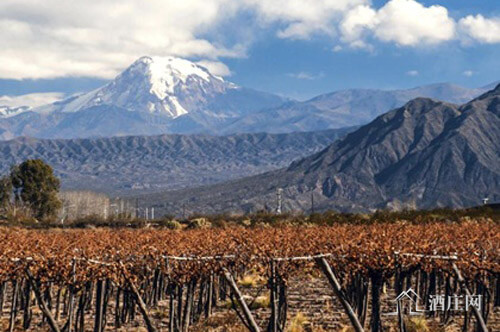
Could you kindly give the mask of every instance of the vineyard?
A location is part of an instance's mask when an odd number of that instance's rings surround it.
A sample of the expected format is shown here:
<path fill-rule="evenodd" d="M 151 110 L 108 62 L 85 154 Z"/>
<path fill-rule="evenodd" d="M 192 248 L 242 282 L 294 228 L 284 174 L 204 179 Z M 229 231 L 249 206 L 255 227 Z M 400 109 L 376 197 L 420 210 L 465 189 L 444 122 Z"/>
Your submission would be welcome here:
<path fill-rule="evenodd" d="M 408 331 L 409 312 L 400 300 L 393 302 L 398 309 L 396 315 L 387 315 L 383 298 L 390 294 L 398 295 L 410 289 L 421 298 L 424 307 L 438 294 L 445 295 L 441 311 L 426 311 L 423 315 L 444 327 L 453 323 L 463 331 L 498 331 L 500 296 L 500 226 L 494 222 L 469 222 L 458 223 L 430 223 L 422 225 L 401 222 L 388 224 L 284 227 L 236 227 L 186 230 L 136 229 L 31 230 L 16 228 L 0 228 L 0 317 L 7 331 L 42 331 L 67 332 L 100 331 L 141 326 L 150 331 L 186 332 L 207 319 L 224 311 L 235 312 L 242 327 L 249 331 L 289 331 L 293 307 L 289 294 L 292 288 L 307 288 L 305 276 L 315 276 L 325 282 L 341 316 L 345 331 Z M 448 302 L 454 298 L 480 297 L 481 301 L 461 312 Z M 265 280 L 261 286 L 250 288 L 241 281 L 250 274 Z M 268 297 L 269 303 L 257 309 L 254 300 L 260 296 Z"/>

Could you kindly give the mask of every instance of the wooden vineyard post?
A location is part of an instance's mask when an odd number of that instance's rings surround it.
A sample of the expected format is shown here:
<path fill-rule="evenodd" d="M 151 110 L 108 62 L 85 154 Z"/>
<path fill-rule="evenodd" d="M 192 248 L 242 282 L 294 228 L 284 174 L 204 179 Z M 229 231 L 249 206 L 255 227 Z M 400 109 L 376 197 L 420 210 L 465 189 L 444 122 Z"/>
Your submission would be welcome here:
<path fill-rule="evenodd" d="M 278 332 L 278 301 L 276 273 L 276 262 L 273 260 L 271 260 L 271 271 L 270 290 L 271 294 L 270 298 L 271 302 L 271 312 L 272 310 L 269 326 L 269 332 Z"/>
<path fill-rule="evenodd" d="M 72 260 L 72 279 L 73 285 L 69 286 L 67 289 L 69 293 L 69 297 L 68 302 L 69 300 L 68 308 L 67 329 L 68 332 L 71 332 L 73 327 L 73 318 L 75 297 L 74 290 L 74 286 L 76 279 L 76 261 L 74 257 Z"/>
<path fill-rule="evenodd" d="M 466 295 L 470 298 L 471 294 L 467 286 L 466 282 L 456 264 L 453 261 L 452 266 L 452 267 L 462 288 Z M 476 306 L 472 306 L 474 315 L 475 315 L 477 322 L 478 322 L 482 332 L 488 332 L 488 330 L 483 318 L 481 314 Z"/>
<path fill-rule="evenodd" d="M 401 300 L 399 300 L 397 301 L 398 319 L 398 323 L 400 331 L 401 332 L 406 332 L 406 330 L 404 320 L 403 309 L 401 304 Z"/>
<path fill-rule="evenodd" d="M 97 283 L 96 292 L 96 300 L 95 307 L 96 305 L 95 315 L 94 332 L 102 332 L 103 330 L 103 319 L 104 309 L 103 311 L 104 303 L 104 282 L 103 280 L 99 280 L 95 283 Z"/>
<path fill-rule="evenodd" d="M 371 285 L 371 307 L 370 328 L 372 332 L 379 332 L 383 331 L 383 329 L 380 315 L 381 305 L 380 301 L 382 288 L 383 288 L 383 284 L 382 273 L 378 270 L 374 270 L 376 271 L 371 271 L 370 275 Z"/>
<path fill-rule="evenodd" d="M 119 262 L 121 269 L 122 267 L 122 272 L 133 294 L 138 305 L 147 327 L 148 331 L 149 332 L 157 332 L 157 330 L 151 320 L 148 313 L 147 308 L 135 284 L 130 278 L 126 269 L 126 268 L 122 262 L 121 261 Z"/>
<path fill-rule="evenodd" d="M 335 293 L 342 305 L 350 320 L 352 325 L 356 332 L 365 332 L 355 313 L 353 309 L 345 297 L 340 284 L 333 272 L 330 266 L 324 257 L 316 257 L 315 260 L 317 264 L 321 269 L 327 278 Z"/>
<path fill-rule="evenodd" d="M 6 288 L 7 282 L 1 282 L 0 285 L 0 313 L 4 312 L 3 311 L 6 295 Z"/>
<path fill-rule="evenodd" d="M 194 293 L 195 284 L 193 280 L 192 280 L 188 282 L 185 304 L 184 312 L 182 322 L 183 320 L 183 326 L 181 327 L 183 332 L 188 332 L 192 314 L 192 304 Z"/>
<path fill-rule="evenodd" d="M 404 279 L 406 275 L 404 273 L 403 276 L 400 269 L 401 267 L 399 261 L 399 252 L 395 252 L 394 255 L 396 263 L 397 269 L 397 271 L 395 277 L 395 281 L 394 288 L 396 292 L 396 294 L 401 294 L 402 290 L 403 292 L 403 287 Z M 404 319 L 403 307 L 399 298 L 397 302 L 398 324 L 400 332 L 406 332 L 405 324 Z M 410 285 L 407 284 L 407 288 L 410 288 Z"/>
<path fill-rule="evenodd" d="M 41 310 L 47 319 L 49 324 L 53 332 L 60 332 L 60 330 L 50 310 L 44 300 L 39 288 L 34 279 L 31 273 L 27 267 L 26 272 L 27 276 L 32 288 L 34 292 L 38 303 Z"/>
<path fill-rule="evenodd" d="M 174 332 L 175 326 L 175 306 L 174 308 L 175 302 L 174 304 L 175 289 L 172 287 L 171 291 L 170 289 L 169 300 L 169 332 Z"/>
<path fill-rule="evenodd" d="M 228 283 L 237 300 L 243 311 L 243 313 L 247 322 L 249 330 L 252 332 L 260 332 L 260 328 L 258 326 L 241 293 L 238 288 L 234 279 L 229 271 L 224 270 L 223 274 L 225 279 Z"/>
<path fill-rule="evenodd" d="M 24 305 L 23 320 L 23 329 L 28 330 L 30 325 L 32 313 L 31 310 L 31 285 L 29 281 L 28 281 L 25 286 L 24 295 L 25 301 Z"/>
<path fill-rule="evenodd" d="M 205 308 L 205 318 L 208 318 L 212 313 L 213 292 L 214 286 L 214 277 L 213 273 L 211 273 L 209 279 L 208 286 L 206 303 Z"/>
<path fill-rule="evenodd" d="M 13 290 L 12 291 L 11 309 L 9 325 L 9 332 L 13 332 L 15 323 L 15 319 L 17 312 L 17 303 L 18 293 L 19 283 L 17 280 L 13 280 L 12 285 Z"/>

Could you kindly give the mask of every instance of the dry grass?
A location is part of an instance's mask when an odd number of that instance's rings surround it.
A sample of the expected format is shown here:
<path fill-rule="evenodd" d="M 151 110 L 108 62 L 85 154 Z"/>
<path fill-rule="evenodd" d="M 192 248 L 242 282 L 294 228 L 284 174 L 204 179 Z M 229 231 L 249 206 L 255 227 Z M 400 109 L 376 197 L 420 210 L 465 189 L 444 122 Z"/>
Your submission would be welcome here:
<path fill-rule="evenodd" d="M 269 308 L 270 306 L 270 299 L 269 295 L 262 295 L 264 296 L 259 296 L 252 301 L 251 304 L 250 308 L 253 309 Z"/>
<path fill-rule="evenodd" d="M 296 315 L 292 320 L 289 327 L 288 332 L 305 332 L 305 326 L 308 322 L 307 317 L 302 313 L 300 312 L 296 314 Z"/>
<path fill-rule="evenodd" d="M 169 318 L 169 314 L 168 310 L 160 308 L 157 308 L 150 310 L 150 315 L 156 319 L 160 319 L 161 320 Z"/>
<path fill-rule="evenodd" d="M 422 317 L 417 317 L 413 318 L 407 319 L 405 321 L 406 332 L 430 332 L 426 319 Z"/>
<path fill-rule="evenodd" d="M 405 321 L 405 327 L 407 332 L 431 332 L 431 330 L 429 327 L 428 322 L 424 317 L 414 317 L 410 318 L 406 317 L 404 321 Z M 399 326 L 397 321 L 395 321 L 392 325 L 389 330 L 391 332 L 399 332 Z M 438 332 L 434 327 L 432 330 L 434 332 Z M 445 331 L 440 329 L 439 328 L 439 332 L 441 332 Z"/>
<path fill-rule="evenodd" d="M 189 328 L 189 332 L 247 332 L 247 330 L 241 323 L 236 315 L 236 314 L 230 312 L 222 314 L 215 315 Z"/>
<path fill-rule="evenodd" d="M 147 332 L 147 329 L 143 327 L 131 327 L 127 328 L 123 327 L 116 330 L 118 332 Z"/>
<path fill-rule="evenodd" d="M 354 328 L 350 326 L 343 326 L 339 332 L 355 332 Z"/>
<path fill-rule="evenodd" d="M 256 287 L 264 285 L 266 282 L 265 278 L 261 276 L 256 273 L 249 273 L 238 280 L 238 284 L 243 287 L 248 287 L 248 288 L 252 287 Z"/>

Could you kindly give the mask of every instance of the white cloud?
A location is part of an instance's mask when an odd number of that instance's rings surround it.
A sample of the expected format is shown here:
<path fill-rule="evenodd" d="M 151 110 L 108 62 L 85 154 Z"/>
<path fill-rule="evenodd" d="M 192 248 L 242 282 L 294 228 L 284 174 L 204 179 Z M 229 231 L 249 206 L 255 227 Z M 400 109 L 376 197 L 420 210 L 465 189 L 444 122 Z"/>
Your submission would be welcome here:
<path fill-rule="evenodd" d="M 0 66 L 0 78 L 20 79 L 29 78 L 51 78 L 65 76 L 79 76 L 111 78 L 139 57 L 145 55 L 169 55 L 202 59 L 206 61 L 219 62 L 218 67 L 222 70 L 221 57 L 244 57 L 248 41 L 237 41 L 226 45 L 217 40 L 217 34 L 226 34 L 232 31 L 217 31 L 218 27 L 228 23 L 238 28 L 238 16 L 243 12 L 250 12 L 257 18 L 253 28 L 277 29 L 276 35 L 282 38 L 307 38 L 316 33 L 335 34 L 334 18 L 338 20 L 344 11 L 370 0 L 147 0 L 83 0 L 71 1 L 49 0 L 1 0 L 0 5 L 0 44 L 9 46 L 0 48 L 0 63 L 9 65 Z"/>
<path fill-rule="evenodd" d="M 25 106 L 29 106 L 34 107 L 48 104 L 60 100 L 64 99 L 64 94 L 56 92 L 50 92 L 48 93 L 35 93 L 23 95 L 15 96 L 7 96 L 9 95 L 0 96 L 0 106 L 16 107 Z"/>
<path fill-rule="evenodd" d="M 271 23 L 280 22 L 285 25 L 276 33 L 280 38 L 303 39 L 308 39 L 314 34 L 321 33 L 334 36 L 336 32 L 336 25 L 338 21 L 346 11 L 358 5 L 370 3 L 370 0 L 244 0 L 250 8 L 256 12 L 262 23 Z"/>
<path fill-rule="evenodd" d="M 427 7 L 413 0 L 393 0 L 389 2 L 377 12 L 377 22 L 375 31 L 375 35 L 381 40 L 387 42 L 391 41 L 401 45 L 410 46 L 414 46 L 422 43 L 431 44 L 435 44 L 453 39 L 455 35 L 455 23 L 453 19 L 448 16 L 448 12 L 446 8 L 438 5 Z"/>
<path fill-rule="evenodd" d="M 369 6 L 358 6 L 348 12 L 345 16 L 340 25 L 343 40 L 348 43 L 351 44 L 355 43 L 359 41 L 367 28 L 369 30 L 374 28 L 376 24 L 377 20 L 377 12 Z"/>
<path fill-rule="evenodd" d="M 406 73 L 408 76 L 412 76 L 414 77 L 419 75 L 419 71 L 415 70 L 411 70 Z"/>
<path fill-rule="evenodd" d="M 459 38 L 455 22 L 449 15 L 445 7 L 437 5 L 427 7 L 414 0 L 390 0 L 380 8 L 375 8 L 370 0 L 125 0 L 77 0 L 71 1 L 49 0 L 0 0 L 0 78 L 22 79 L 27 78 L 50 78 L 66 76 L 78 76 L 111 78 L 139 57 L 145 55 L 169 55 L 194 58 L 205 61 L 221 75 L 231 74 L 221 61 L 226 57 L 244 57 L 254 37 L 272 33 L 280 38 L 295 39 L 309 39 L 318 34 L 327 35 L 332 42 L 341 47 L 345 44 L 351 47 L 373 50 L 376 40 L 406 46 L 416 47 L 421 45 L 436 44 Z M 460 32 L 470 39 L 488 43 L 500 42 L 499 18 L 489 19 L 479 15 L 465 17 L 459 21 Z M 229 38 L 237 31 L 244 34 L 246 38 Z M 242 15 L 249 21 L 242 24 Z"/>
<path fill-rule="evenodd" d="M 232 75 L 232 73 L 228 66 L 221 62 L 202 60 L 203 61 L 198 61 L 197 63 L 202 66 L 209 70 L 209 72 L 215 75 L 223 77 Z"/>
<path fill-rule="evenodd" d="M 332 51 L 336 53 L 337 53 L 343 50 L 343 47 L 341 45 L 337 45 L 333 47 Z"/>
<path fill-rule="evenodd" d="M 286 75 L 288 76 L 296 79 L 305 80 L 316 80 L 324 77 L 324 73 L 322 72 L 321 72 L 317 74 L 308 73 L 310 72 L 300 71 L 302 72 L 294 73 L 290 73 Z"/>
<path fill-rule="evenodd" d="M 372 8 L 368 6 L 358 6 L 347 12 L 340 25 L 342 34 L 342 39 L 349 44 L 354 45 L 359 45 L 366 37 L 372 37 L 384 42 L 393 42 L 399 45 L 406 46 L 416 46 L 424 44 L 436 44 L 454 39 L 455 35 L 455 21 L 449 16 L 446 8 L 438 5 L 427 7 L 414 0 L 391 0 L 378 10 Z"/>
<path fill-rule="evenodd" d="M 470 70 L 465 70 L 463 73 L 464 76 L 469 77 L 473 76 L 475 73 L 474 71 Z"/>
<path fill-rule="evenodd" d="M 142 55 L 172 55 L 186 57 L 196 57 L 213 60 L 223 56 L 241 56 L 242 49 L 237 45 L 220 45 L 200 36 L 221 22 L 227 17 L 233 17 L 238 9 L 232 0 L 151 0 L 147 1 L 135 0 L 88 0 L 70 1 L 48 0 L 1 0 L 0 5 L 0 44 L 4 46 L 0 51 L 0 63 L 9 65 L 0 65 L 0 77 L 16 79 L 31 78 L 50 78 L 64 76 L 85 76 L 111 78 L 121 70 Z"/>
<path fill-rule="evenodd" d="M 492 18 L 489 19 L 479 15 L 474 16 L 470 15 L 466 17 L 459 20 L 459 24 L 460 30 L 468 37 L 483 43 L 500 43 L 500 17 Z"/>

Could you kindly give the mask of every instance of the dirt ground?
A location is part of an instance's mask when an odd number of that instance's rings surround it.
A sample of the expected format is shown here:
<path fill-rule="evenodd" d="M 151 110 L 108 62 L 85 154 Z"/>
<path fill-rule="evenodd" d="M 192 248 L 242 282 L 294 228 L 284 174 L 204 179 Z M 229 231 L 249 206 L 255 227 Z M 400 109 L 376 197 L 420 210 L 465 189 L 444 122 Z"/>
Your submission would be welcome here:
<path fill-rule="evenodd" d="M 302 276 L 291 279 L 289 283 L 288 296 L 288 309 L 287 332 L 315 332 L 332 331 L 347 332 L 351 331 L 348 317 L 335 297 L 327 281 L 320 276 Z M 189 331 L 196 332 L 239 332 L 247 331 L 227 302 L 220 301 L 214 309 L 213 315 L 207 319 L 202 318 L 199 322 L 190 327 Z M 267 288 L 264 281 L 262 279 L 255 281 L 240 281 L 240 288 L 248 302 L 252 303 L 252 311 L 261 329 L 265 331 L 270 313 Z M 442 324 L 439 317 L 415 317 L 407 324 L 408 332 L 461 332 L 464 315 L 460 314 L 451 318 L 446 325 Z M 119 328 L 114 327 L 114 307 L 111 301 L 107 314 L 106 331 L 132 332 L 147 331 L 141 315 L 137 313 L 135 319 Z M 382 296 L 382 321 L 386 331 L 399 331 L 396 327 L 396 318 L 384 314 L 394 311 L 394 291 L 387 287 Z M 159 306 L 149 311 L 160 331 L 168 331 L 168 324 L 169 300 L 159 301 Z M 41 323 L 41 312 L 38 307 L 32 306 L 33 318 L 29 331 L 51 331 L 46 323 Z M 496 307 L 489 313 L 488 325 L 490 331 L 500 331 L 500 307 Z M 10 300 L 8 295 L 3 310 L 0 316 L 0 331 L 7 331 L 9 326 Z M 86 316 L 85 331 L 93 332 L 93 313 L 90 309 Z M 23 312 L 18 312 L 14 331 L 23 331 Z M 64 324 L 66 318 L 63 314 L 59 322 L 60 327 Z M 470 323 L 469 332 L 474 330 L 474 318 Z M 365 327 L 368 331 L 369 317 L 367 317 Z"/>

